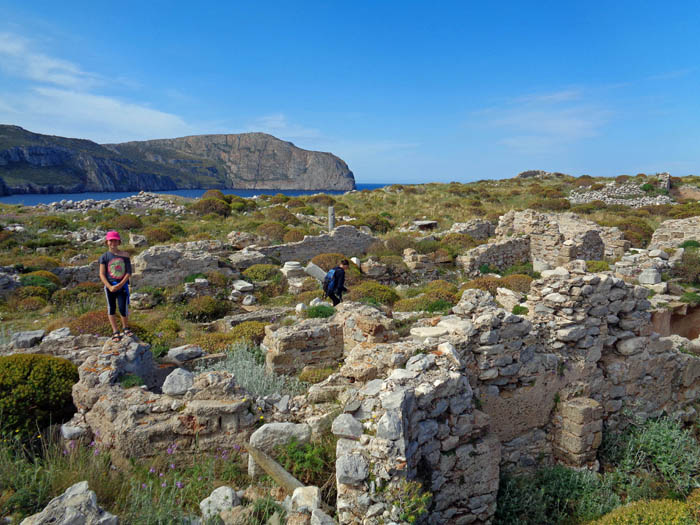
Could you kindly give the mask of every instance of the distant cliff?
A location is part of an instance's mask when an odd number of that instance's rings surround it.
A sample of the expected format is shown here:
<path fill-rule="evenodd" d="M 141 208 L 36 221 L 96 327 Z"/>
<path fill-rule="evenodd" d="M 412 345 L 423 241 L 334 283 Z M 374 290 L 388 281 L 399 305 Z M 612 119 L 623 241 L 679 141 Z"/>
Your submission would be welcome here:
<path fill-rule="evenodd" d="M 0 194 L 29 193 L 54 193 L 96 191 L 125 191 L 206 188 L 337 190 L 354 190 L 354 176 L 344 161 L 329 153 L 308 151 L 264 133 L 251 133 L 232 135 L 207 135 L 102 145 L 86 140 L 35 134 L 16 126 L 0 125 Z"/>

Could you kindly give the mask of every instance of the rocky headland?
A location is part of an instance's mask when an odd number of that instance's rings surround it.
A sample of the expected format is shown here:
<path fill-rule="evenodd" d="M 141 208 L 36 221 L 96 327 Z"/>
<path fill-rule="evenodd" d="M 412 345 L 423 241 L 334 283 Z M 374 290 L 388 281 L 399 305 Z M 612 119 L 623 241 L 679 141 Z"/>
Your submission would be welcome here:
<path fill-rule="evenodd" d="M 179 138 L 102 145 L 86 140 L 36 134 L 15 126 L 0 125 L 0 195 L 23 193 L 68 193 L 87 192 L 191 189 L 200 188 L 335 190 L 351 190 L 355 187 L 353 174 L 343 160 L 330 153 L 302 150 L 293 144 L 263 133 L 194 136 Z"/>

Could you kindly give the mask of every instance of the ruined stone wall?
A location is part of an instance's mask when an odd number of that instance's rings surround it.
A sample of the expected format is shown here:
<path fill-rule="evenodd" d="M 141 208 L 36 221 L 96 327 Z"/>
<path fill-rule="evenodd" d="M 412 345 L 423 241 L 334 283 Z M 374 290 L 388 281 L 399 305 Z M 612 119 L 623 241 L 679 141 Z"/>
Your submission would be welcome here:
<path fill-rule="evenodd" d="M 454 223 L 448 231 L 444 232 L 445 234 L 450 233 L 468 234 L 474 239 L 479 240 L 483 240 L 487 239 L 495 234 L 495 225 L 489 221 L 481 219 L 474 219 L 464 223 Z"/>
<path fill-rule="evenodd" d="M 152 246 L 132 259 L 132 267 L 133 271 L 132 282 L 133 286 L 166 286 L 181 282 L 187 276 L 196 273 L 204 273 L 218 269 L 218 254 L 223 253 L 224 247 L 220 241 L 195 241 L 192 242 Z"/>
<path fill-rule="evenodd" d="M 530 239 L 526 237 L 519 237 L 510 239 L 492 242 L 478 246 L 470 250 L 464 255 L 457 257 L 455 261 L 456 265 L 464 269 L 469 275 L 474 276 L 479 275 L 479 267 L 483 265 L 488 265 L 493 268 L 503 269 L 513 265 L 530 261 Z"/>
<path fill-rule="evenodd" d="M 343 225 L 335 228 L 331 233 L 314 236 L 306 236 L 302 241 L 274 246 L 256 247 L 257 251 L 282 263 L 289 261 L 307 261 L 320 253 L 342 253 L 348 257 L 363 254 L 372 243 L 377 241 L 377 238 L 348 225 Z"/>
<path fill-rule="evenodd" d="M 262 346 L 266 351 L 266 366 L 268 371 L 280 374 L 293 375 L 299 373 L 305 366 L 320 367 L 333 366 L 342 359 L 344 346 L 343 339 L 343 329 L 340 324 L 332 323 L 327 319 L 309 319 L 292 326 L 283 326 L 277 327 L 269 325 L 265 327 L 265 336 Z"/>
<path fill-rule="evenodd" d="M 649 249 L 673 249 L 678 248 L 681 243 L 687 240 L 693 240 L 700 241 L 700 216 L 683 219 L 673 220 L 668 220 L 661 223 L 654 233 L 649 245 Z"/>
<path fill-rule="evenodd" d="M 392 504 L 392 487 L 400 486 L 401 480 L 415 480 L 428 487 L 433 496 L 431 509 L 425 523 L 490 523 L 495 512 L 500 454 L 498 438 L 488 433 L 488 417 L 474 407 L 471 389 L 465 375 L 460 371 L 463 366 L 453 348 L 448 343 L 434 353 L 413 355 L 403 369 L 395 369 L 386 380 L 377 379 L 369 382 L 345 403 L 345 412 L 334 421 L 332 430 L 338 437 L 336 467 L 338 498 L 337 503 L 339 524 L 352 524 L 398 520 Z"/>

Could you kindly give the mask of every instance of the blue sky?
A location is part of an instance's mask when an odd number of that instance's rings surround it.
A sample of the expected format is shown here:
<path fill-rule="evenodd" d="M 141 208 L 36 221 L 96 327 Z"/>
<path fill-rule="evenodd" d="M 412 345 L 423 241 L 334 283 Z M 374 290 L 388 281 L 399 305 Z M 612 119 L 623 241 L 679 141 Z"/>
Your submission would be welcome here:
<path fill-rule="evenodd" d="M 700 1 L 545 2 L 224 2 L 132 1 L 108 2 L 4 0 L 0 5 L 0 123 L 16 124 L 35 132 L 86 138 L 102 143 L 212 133 L 264 131 L 308 149 L 330 151 L 347 161 L 359 183 L 468 181 L 489 178 L 508 178 L 528 168 L 603 176 L 669 171 L 674 175 L 700 174 Z"/>

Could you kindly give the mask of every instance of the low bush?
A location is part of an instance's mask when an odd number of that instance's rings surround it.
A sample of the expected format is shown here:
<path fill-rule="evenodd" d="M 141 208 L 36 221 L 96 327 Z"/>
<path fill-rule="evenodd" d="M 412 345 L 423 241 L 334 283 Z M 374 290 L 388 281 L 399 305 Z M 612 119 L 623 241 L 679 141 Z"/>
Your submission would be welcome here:
<path fill-rule="evenodd" d="M 528 308 L 520 305 L 515 305 L 512 309 L 512 313 L 515 315 L 525 315 L 529 312 Z"/>
<path fill-rule="evenodd" d="M 501 279 L 494 277 L 479 277 L 463 284 L 460 289 L 459 293 L 460 297 L 463 291 L 467 289 L 479 289 L 487 291 L 493 296 L 495 296 L 498 287 L 501 287 Z"/>
<path fill-rule="evenodd" d="M 166 230 L 172 236 L 184 235 L 185 231 L 183 227 L 178 223 L 174 221 L 170 220 L 166 220 L 158 223 L 158 228 Z"/>
<path fill-rule="evenodd" d="M 13 296 L 19 299 L 23 299 L 31 297 L 38 297 L 48 301 L 50 295 L 48 290 L 44 287 L 40 286 L 23 286 L 13 291 Z"/>
<path fill-rule="evenodd" d="M 237 384 L 246 390 L 254 397 L 262 397 L 276 394 L 285 395 L 283 394 L 297 395 L 305 390 L 304 386 L 298 379 L 267 372 L 264 363 L 264 359 L 259 348 L 243 343 L 237 343 L 230 347 L 226 359 L 200 369 L 198 371 L 226 371 L 234 375 Z"/>
<path fill-rule="evenodd" d="M 306 368 L 299 374 L 298 379 L 303 382 L 312 384 L 316 384 L 322 382 L 335 372 L 337 368 L 331 367 L 326 368 Z"/>
<path fill-rule="evenodd" d="M 691 248 L 687 248 L 684 252 L 679 263 L 676 264 L 671 271 L 671 275 L 685 283 L 696 283 L 700 282 L 700 250 Z"/>
<path fill-rule="evenodd" d="M 172 235 L 167 229 L 159 227 L 149 227 L 144 230 L 143 233 L 146 238 L 148 243 L 152 245 L 155 244 L 165 242 L 171 239 Z"/>
<path fill-rule="evenodd" d="M 48 304 L 47 300 L 41 297 L 32 296 L 19 300 L 16 304 L 16 309 L 21 312 L 32 312 L 40 310 L 44 308 Z"/>
<path fill-rule="evenodd" d="M 229 304 L 225 301 L 208 296 L 199 296 L 188 301 L 184 317 L 189 320 L 196 322 L 205 322 L 214 320 L 224 316 L 229 312 L 230 308 Z"/>
<path fill-rule="evenodd" d="M 353 301 L 368 302 L 378 304 L 390 305 L 399 300 L 398 294 L 391 288 L 374 281 L 364 281 L 351 289 L 348 295 L 349 299 Z"/>
<path fill-rule="evenodd" d="M 687 249 L 690 248 L 700 248 L 700 242 L 696 240 L 687 240 L 685 241 L 679 245 L 679 248 Z"/>
<path fill-rule="evenodd" d="M 391 222 L 382 216 L 373 214 L 372 214 L 362 216 L 356 223 L 355 222 L 356 226 L 366 226 L 370 228 L 372 232 L 379 233 L 385 233 L 389 231 L 392 227 Z"/>
<path fill-rule="evenodd" d="M 125 214 L 119 216 L 112 220 L 111 225 L 111 229 L 132 231 L 130 230 L 137 230 L 143 227 L 143 223 L 139 217 L 133 214 Z"/>
<path fill-rule="evenodd" d="M 217 199 L 223 201 L 227 201 L 226 197 L 222 191 L 218 189 L 208 189 L 200 198 L 200 200 L 213 199 Z"/>
<path fill-rule="evenodd" d="M 255 264 L 243 271 L 243 276 L 253 281 L 261 281 L 270 280 L 279 274 L 281 274 L 279 267 L 272 264 Z"/>
<path fill-rule="evenodd" d="M 660 500 L 645 500 L 637 501 L 616 509 L 603 517 L 591 523 L 591 525 L 657 525 L 662 524 L 685 525 L 693 525 L 697 523 L 685 502 L 668 499 Z"/>
<path fill-rule="evenodd" d="M 281 242 L 286 232 L 286 228 L 284 224 L 277 222 L 267 222 L 259 225 L 256 229 L 257 234 L 267 238 L 272 241 L 277 242 Z"/>
<path fill-rule="evenodd" d="M 265 335 L 265 326 L 268 324 L 258 321 L 246 321 L 233 327 L 228 333 L 235 337 L 235 341 L 241 341 L 258 345 L 263 339 Z"/>
<path fill-rule="evenodd" d="M 276 447 L 273 454 L 275 458 L 286 470 L 305 485 L 311 485 L 321 487 L 328 485 L 330 480 L 335 480 L 335 467 L 337 438 L 331 434 L 323 436 L 319 440 L 306 443 L 301 443 L 294 438 L 286 445 Z"/>
<path fill-rule="evenodd" d="M 68 229 L 69 225 L 68 221 L 64 218 L 59 216 L 53 215 L 44 215 L 46 216 L 41 216 L 36 219 L 36 223 L 39 228 L 43 228 L 51 230 L 64 230 Z"/>
<path fill-rule="evenodd" d="M 303 231 L 296 229 L 289 229 L 284 235 L 282 239 L 284 243 L 289 243 L 303 241 L 305 234 Z"/>
<path fill-rule="evenodd" d="M 224 217 L 230 216 L 231 208 L 228 202 L 222 199 L 214 198 L 202 198 L 191 205 L 190 209 L 194 212 L 201 216 L 212 213 Z"/>
<path fill-rule="evenodd" d="M 499 281 L 499 287 L 505 288 L 522 293 L 527 293 L 530 289 L 531 284 L 534 279 L 528 275 L 518 274 L 512 274 L 501 278 Z"/>
<path fill-rule="evenodd" d="M 476 240 L 468 234 L 452 233 L 448 233 L 440 239 L 439 243 L 442 248 L 448 251 L 449 254 L 453 257 L 462 254 L 468 250 L 482 243 Z"/>
<path fill-rule="evenodd" d="M 53 257 L 43 255 L 39 255 L 31 258 L 25 262 L 25 266 L 42 270 L 50 270 L 57 267 L 61 264 L 59 260 Z"/>
<path fill-rule="evenodd" d="M 20 277 L 20 283 L 25 287 L 41 287 L 47 290 L 47 293 L 50 295 L 54 293 L 58 288 L 52 281 L 41 276 L 24 275 Z"/>
<path fill-rule="evenodd" d="M 53 273 L 49 271 L 43 270 L 39 270 L 24 274 L 20 277 L 20 281 L 24 284 L 24 280 L 28 279 L 26 278 L 36 277 L 48 280 L 52 283 L 57 287 L 61 287 L 61 282 L 59 278 Z"/>
<path fill-rule="evenodd" d="M 72 387 L 78 380 L 77 367 L 68 360 L 47 355 L 29 354 L 17 354 L 0 357 L 0 414 L 2 414 L 2 426 L 4 431 L 18 431 L 25 434 L 30 434 L 41 430 L 50 423 L 60 423 L 73 414 Z"/>
<path fill-rule="evenodd" d="M 185 283 L 194 283 L 196 279 L 205 279 L 207 278 L 205 274 L 201 273 L 194 273 L 186 276 L 183 281 Z"/>
<path fill-rule="evenodd" d="M 332 307 L 324 305 L 310 306 L 305 312 L 305 316 L 308 318 L 329 318 L 335 314 L 335 309 Z"/>
<path fill-rule="evenodd" d="M 70 244 L 70 240 L 59 237 L 56 237 L 52 235 L 40 234 L 38 237 L 29 239 L 25 242 L 25 246 L 30 249 L 49 247 L 62 246 Z"/>
<path fill-rule="evenodd" d="M 533 202 L 530 207 L 534 209 L 538 209 L 554 211 L 559 211 L 568 210 L 571 206 L 570 202 L 564 198 L 558 198 L 548 199 L 539 199 Z"/>
<path fill-rule="evenodd" d="M 586 262 L 586 268 L 588 272 L 595 273 L 604 272 L 610 270 L 610 266 L 607 261 L 599 260 L 590 260 Z"/>
<path fill-rule="evenodd" d="M 338 253 L 325 253 L 314 256 L 310 261 L 327 272 L 331 269 L 338 265 L 342 260 L 348 258 L 342 254 Z"/>
<path fill-rule="evenodd" d="M 288 225 L 295 225 L 299 224 L 299 221 L 295 215 L 290 212 L 287 208 L 280 206 L 274 206 L 267 209 L 265 214 L 267 219 L 272 222 L 277 222 Z"/>

